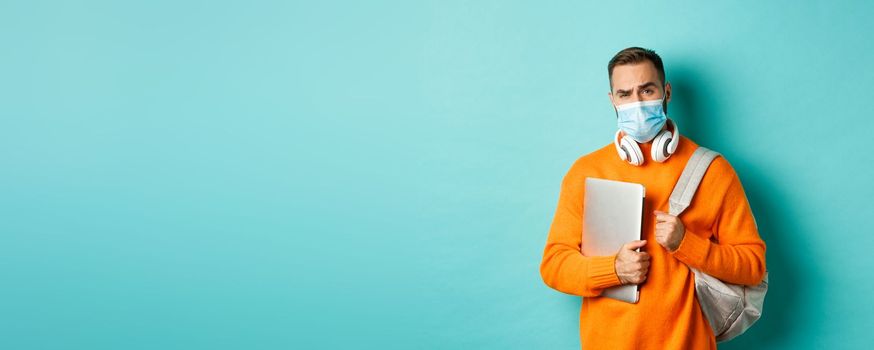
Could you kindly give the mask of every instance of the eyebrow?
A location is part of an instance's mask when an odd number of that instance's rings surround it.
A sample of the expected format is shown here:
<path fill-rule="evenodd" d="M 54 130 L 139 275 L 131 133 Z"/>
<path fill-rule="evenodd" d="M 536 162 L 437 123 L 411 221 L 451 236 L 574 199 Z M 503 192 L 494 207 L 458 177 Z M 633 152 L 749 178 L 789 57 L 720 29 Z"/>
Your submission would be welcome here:
<path fill-rule="evenodd" d="M 658 85 L 654 82 L 650 82 L 652 81 L 639 85 L 638 88 L 639 90 L 644 88 L 657 86 Z M 627 90 L 617 89 L 616 92 L 617 94 L 630 93 L 631 91 L 632 90 Z"/>
<path fill-rule="evenodd" d="M 655 87 L 656 85 L 656 83 L 652 82 L 648 82 L 638 86 L 638 89 L 643 89 L 647 87 Z"/>

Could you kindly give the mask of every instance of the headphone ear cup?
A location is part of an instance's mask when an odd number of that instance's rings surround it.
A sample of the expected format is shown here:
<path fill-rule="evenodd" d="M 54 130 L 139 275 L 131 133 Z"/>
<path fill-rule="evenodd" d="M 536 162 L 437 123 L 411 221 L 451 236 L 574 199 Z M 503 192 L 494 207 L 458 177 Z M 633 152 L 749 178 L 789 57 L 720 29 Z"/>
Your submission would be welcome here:
<path fill-rule="evenodd" d="M 628 150 L 624 147 L 626 146 L 620 146 L 620 159 L 624 160 L 625 161 L 630 162 L 630 156 Z"/>
<path fill-rule="evenodd" d="M 672 136 L 672 140 L 668 144 L 667 151 L 668 149 L 668 154 L 672 154 L 675 153 L 678 147 L 679 142 L 681 138 L 677 124 L 672 120 L 671 121 L 671 126 L 673 126 Z"/>
<path fill-rule="evenodd" d="M 628 158 L 627 161 L 631 164 L 637 166 L 641 165 L 643 163 L 644 159 L 642 152 L 636 142 L 632 140 L 629 136 L 624 136 L 620 142 L 620 148 L 624 151 Z"/>
<path fill-rule="evenodd" d="M 627 161 L 628 157 L 628 155 L 627 151 L 622 148 L 619 143 L 619 139 L 618 137 L 620 134 L 620 130 L 617 130 L 616 134 L 614 135 L 613 142 L 618 155 L 621 160 L 626 161 Z"/>
<path fill-rule="evenodd" d="M 651 150 L 651 155 L 654 160 L 658 162 L 663 162 L 667 160 L 672 153 L 668 149 L 670 143 L 672 139 L 672 133 L 666 130 L 658 134 L 654 140 Z"/>

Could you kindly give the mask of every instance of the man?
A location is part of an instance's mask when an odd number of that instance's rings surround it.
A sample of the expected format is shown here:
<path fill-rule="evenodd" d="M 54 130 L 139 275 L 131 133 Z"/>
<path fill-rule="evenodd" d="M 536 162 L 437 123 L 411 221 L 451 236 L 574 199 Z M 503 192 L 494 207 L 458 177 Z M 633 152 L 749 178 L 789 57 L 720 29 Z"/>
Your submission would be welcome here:
<path fill-rule="evenodd" d="M 765 271 L 765 244 L 759 236 L 756 224 L 739 178 L 725 157 L 717 157 L 709 167 L 689 208 L 677 217 L 668 214 L 668 199 L 687 161 L 698 145 L 687 137 L 679 135 L 676 125 L 665 115 L 671 96 L 671 85 L 666 81 L 662 60 L 654 51 L 633 46 L 617 53 L 607 65 L 611 91 L 608 95 L 616 110 L 619 129 L 611 143 L 577 159 L 563 178 L 556 212 L 550 228 L 540 267 L 541 276 L 549 287 L 565 293 L 584 297 L 580 312 L 580 340 L 583 349 L 716 349 L 715 336 L 701 310 L 695 295 L 693 267 L 728 283 L 754 285 L 762 281 Z M 644 184 L 646 191 L 641 240 L 628 242 L 613 256 L 583 256 L 581 250 L 584 186 L 586 176 Z M 622 284 L 640 284 L 639 302 L 634 304 L 600 296 L 604 289 Z"/>

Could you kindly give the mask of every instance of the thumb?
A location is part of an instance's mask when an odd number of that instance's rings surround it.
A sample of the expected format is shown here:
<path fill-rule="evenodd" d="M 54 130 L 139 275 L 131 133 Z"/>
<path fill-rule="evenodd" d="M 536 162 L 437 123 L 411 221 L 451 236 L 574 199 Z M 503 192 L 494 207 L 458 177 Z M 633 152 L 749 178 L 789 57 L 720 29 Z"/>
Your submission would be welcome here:
<path fill-rule="evenodd" d="M 635 240 L 637 241 L 632 241 L 624 245 L 623 248 L 627 250 L 632 250 L 643 247 L 646 245 L 647 241 L 645 240 Z"/>

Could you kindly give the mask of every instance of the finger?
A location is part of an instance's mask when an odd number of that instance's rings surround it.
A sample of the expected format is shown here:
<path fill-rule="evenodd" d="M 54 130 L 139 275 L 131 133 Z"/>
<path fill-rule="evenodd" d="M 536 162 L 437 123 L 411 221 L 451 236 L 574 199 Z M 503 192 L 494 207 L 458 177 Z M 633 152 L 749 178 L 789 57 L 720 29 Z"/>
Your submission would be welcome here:
<path fill-rule="evenodd" d="M 672 223 L 668 223 L 666 222 L 661 225 L 656 227 L 656 231 L 667 232 L 673 232 L 676 226 Z"/>
<path fill-rule="evenodd" d="M 655 227 L 658 229 L 664 229 L 670 231 L 671 231 L 677 226 L 677 222 L 665 221 L 663 222 L 657 223 Z"/>
<path fill-rule="evenodd" d="M 664 212 L 660 211 L 654 211 L 654 213 L 658 222 L 663 221 L 671 220 L 674 216 Z"/>
<path fill-rule="evenodd" d="M 676 218 L 671 216 L 664 216 L 660 218 L 658 218 L 656 219 L 656 223 L 671 224 L 675 222 Z"/>
<path fill-rule="evenodd" d="M 632 251 L 631 254 L 636 257 L 639 257 L 643 259 L 651 257 L 650 256 L 650 254 L 645 251 L 638 252 L 634 251 Z"/>
<path fill-rule="evenodd" d="M 633 241 L 626 243 L 623 247 L 623 249 L 628 250 L 632 250 L 643 247 L 645 246 L 647 241 L 645 240 L 635 240 L 637 241 Z"/>

